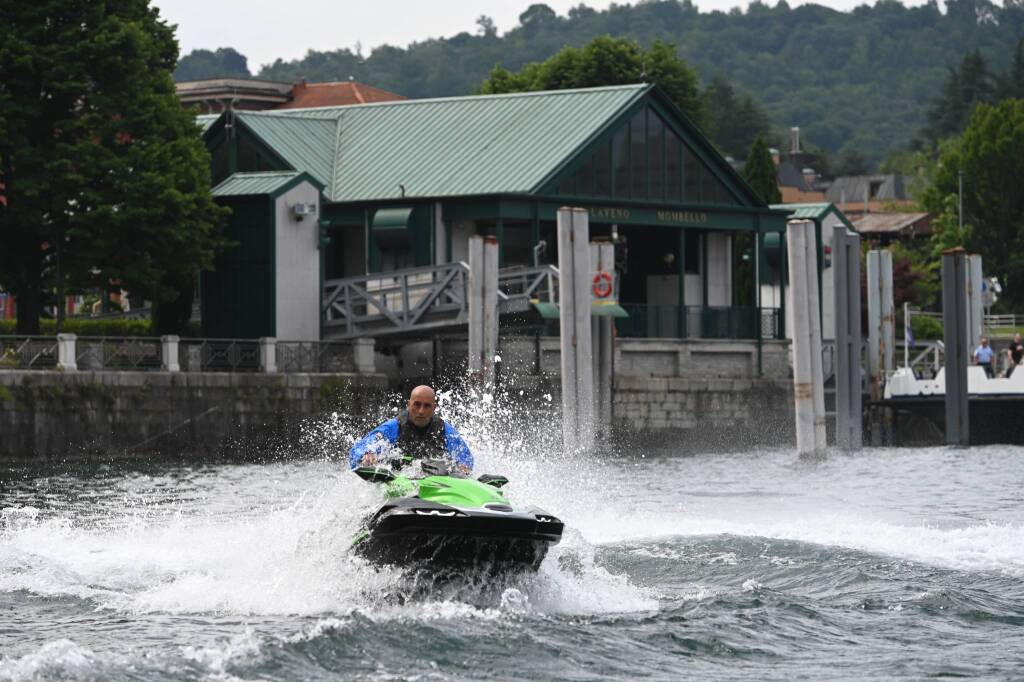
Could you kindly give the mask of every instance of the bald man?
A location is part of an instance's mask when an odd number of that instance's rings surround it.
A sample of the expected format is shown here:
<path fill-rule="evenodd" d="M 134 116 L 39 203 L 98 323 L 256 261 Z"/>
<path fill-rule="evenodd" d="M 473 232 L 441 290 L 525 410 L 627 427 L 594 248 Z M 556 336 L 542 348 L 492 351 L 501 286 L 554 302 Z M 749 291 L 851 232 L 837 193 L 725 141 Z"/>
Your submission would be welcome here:
<path fill-rule="evenodd" d="M 472 470 L 474 463 L 472 454 L 458 431 L 435 414 L 437 406 L 435 392 L 430 386 L 422 385 L 412 389 L 406 408 L 397 417 L 380 424 L 351 448 L 349 457 L 350 467 L 371 466 L 382 456 L 386 454 L 393 448 L 416 459 L 428 459 L 447 458 L 455 462 L 467 473 Z"/>

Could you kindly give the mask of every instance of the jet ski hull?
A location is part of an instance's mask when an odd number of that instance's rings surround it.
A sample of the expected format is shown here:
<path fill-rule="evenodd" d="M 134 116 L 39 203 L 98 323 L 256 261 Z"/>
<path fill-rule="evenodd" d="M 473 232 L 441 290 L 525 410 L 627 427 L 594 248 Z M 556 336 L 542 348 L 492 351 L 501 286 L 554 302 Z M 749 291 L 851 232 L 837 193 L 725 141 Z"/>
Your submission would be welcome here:
<path fill-rule="evenodd" d="M 406 566 L 421 566 L 439 570 L 469 570 L 495 573 L 538 569 L 550 547 L 561 539 L 563 525 L 560 520 L 540 510 L 514 511 L 508 506 L 501 509 L 465 509 L 438 504 L 416 498 L 405 498 L 386 505 L 371 518 L 367 526 L 367 533 L 354 546 L 357 553 L 376 563 Z"/>

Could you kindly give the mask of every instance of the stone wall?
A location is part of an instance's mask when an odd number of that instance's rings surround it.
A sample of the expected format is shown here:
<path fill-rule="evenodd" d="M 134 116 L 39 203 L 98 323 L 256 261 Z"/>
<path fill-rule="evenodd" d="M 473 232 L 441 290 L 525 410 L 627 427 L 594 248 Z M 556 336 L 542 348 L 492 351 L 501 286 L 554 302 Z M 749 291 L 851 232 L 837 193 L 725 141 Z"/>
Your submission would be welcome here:
<path fill-rule="evenodd" d="M 305 421 L 320 414 L 336 411 L 358 419 L 363 415 L 376 415 L 388 397 L 384 375 L 343 374 L 175 373 L 158 371 L 68 372 L 37 370 L 0 370 L 0 461 L 151 456 L 266 458 L 303 446 L 299 435 Z"/>

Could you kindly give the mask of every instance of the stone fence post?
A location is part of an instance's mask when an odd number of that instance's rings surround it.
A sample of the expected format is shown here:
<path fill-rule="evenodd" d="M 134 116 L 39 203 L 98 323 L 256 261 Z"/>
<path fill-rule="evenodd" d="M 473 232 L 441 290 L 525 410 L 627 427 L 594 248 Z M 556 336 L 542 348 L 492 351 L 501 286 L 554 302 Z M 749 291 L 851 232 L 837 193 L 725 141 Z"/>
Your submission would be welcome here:
<path fill-rule="evenodd" d="M 353 340 L 352 344 L 353 352 L 353 360 L 357 374 L 373 374 L 376 372 L 375 363 L 375 342 L 373 338 L 358 338 Z"/>
<path fill-rule="evenodd" d="M 259 349 L 260 371 L 266 373 L 277 373 L 276 358 L 276 337 L 261 337 L 259 340 Z"/>
<path fill-rule="evenodd" d="M 76 354 L 76 343 L 77 335 L 68 333 L 62 333 L 57 335 L 57 342 L 58 358 L 57 369 L 64 371 L 77 371 Z"/>
<path fill-rule="evenodd" d="M 176 335 L 165 335 L 161 337 L 162 363 L 162 370 L 169 372 L 180 372 L 179 355 L 179 345 L 180 337 Z"/>

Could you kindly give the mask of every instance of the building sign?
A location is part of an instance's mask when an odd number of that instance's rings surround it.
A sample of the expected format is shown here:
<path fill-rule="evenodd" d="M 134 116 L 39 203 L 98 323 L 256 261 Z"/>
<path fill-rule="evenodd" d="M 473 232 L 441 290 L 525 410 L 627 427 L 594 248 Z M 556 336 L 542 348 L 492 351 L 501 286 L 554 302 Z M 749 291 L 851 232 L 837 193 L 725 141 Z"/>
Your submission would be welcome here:
<path fill-rule="evenodd" d="M 603 221 L 630 221 L 630 209 L 619 207 L 610 207 L 598 206 L 596 207 L 588 207 L 587 209 L 591 218 Z"/>
<path fill-rule="evenodd" d="M 656 217 L 659 222 L 681 223 L 701 225 L 708 223 L 708 214 L 705 212 L 681 211 L 675 210 L 656 210 Z"/>

